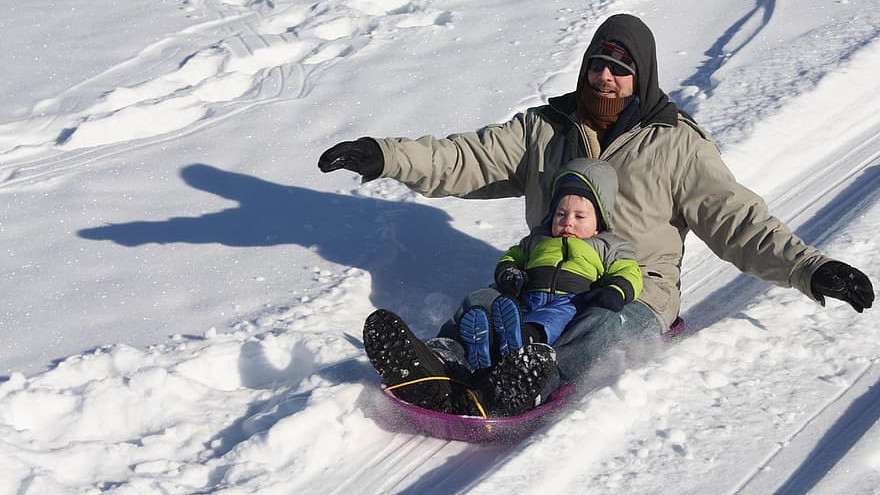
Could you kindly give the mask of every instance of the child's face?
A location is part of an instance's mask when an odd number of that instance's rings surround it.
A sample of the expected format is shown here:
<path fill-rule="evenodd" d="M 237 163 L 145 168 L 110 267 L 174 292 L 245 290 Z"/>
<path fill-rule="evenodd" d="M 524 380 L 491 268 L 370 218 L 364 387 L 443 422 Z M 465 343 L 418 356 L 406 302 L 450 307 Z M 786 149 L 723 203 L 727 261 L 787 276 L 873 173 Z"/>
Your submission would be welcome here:
<path fill-rule="evenodd" d="M 566 195 L 559 202 L 553 217 L 551 229 L 553 236 L 558 237 L 564 236 L 582 238 L 590 238 L 597 234 L 597 220 L 595 208 L 589 200 L 581 196 L 575 195 Z"/>

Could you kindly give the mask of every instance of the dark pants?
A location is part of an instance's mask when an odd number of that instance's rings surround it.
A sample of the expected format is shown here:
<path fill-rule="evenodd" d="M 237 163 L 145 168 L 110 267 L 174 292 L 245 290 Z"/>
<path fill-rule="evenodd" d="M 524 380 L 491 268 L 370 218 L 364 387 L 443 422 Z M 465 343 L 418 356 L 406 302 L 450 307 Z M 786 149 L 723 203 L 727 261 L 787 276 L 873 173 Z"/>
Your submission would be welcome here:
<path fill-rule="evenodd" d="M 588 308 L 582 311 L 576 316 L 553 346 L 557 354 L 557 365 L 562 383 L 575 380 L 591 368 L 596 362 L 605 357 L 614 349 L 626 350 L 631 349 L 649 348 L 660 342 L 663 326 L 657 314 L 641 301 L 636 301 L 625 306 L 620 313 L 598 307 Z"/>
<path fill-rule="evenodd" d="M 625 306 L 621 312 L 614 312 L 600 307 L 586 308 L 577 314 L 553 346 L 556 353 L 560 384 L 576 380 L 614 349 L 651 347 L 660 342 L 661 335 L 665 329 L 658 315 L 642 302 L 636 301 Z M 485 288 L 468 295 L 452 319 L 443 325 L 437 337 L 427 343 L 455 368 L 459 367 L 462 372 L 470 371 L 458 334 L 457 322 L 463 313 L 473 307 L 482 307 L 489 315 L 492 301 L 501 294 L 493 288 Z"/>

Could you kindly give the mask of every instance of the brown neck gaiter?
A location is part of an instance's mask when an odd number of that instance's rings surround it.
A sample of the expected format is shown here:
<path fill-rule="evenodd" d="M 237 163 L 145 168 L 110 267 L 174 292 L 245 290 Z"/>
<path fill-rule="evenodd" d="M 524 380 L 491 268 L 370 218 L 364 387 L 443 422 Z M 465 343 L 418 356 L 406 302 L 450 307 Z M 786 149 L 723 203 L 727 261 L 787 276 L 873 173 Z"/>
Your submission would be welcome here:
<path fill-rule="evenodd" d="M 604 131 L 616 122 L 627 102 L 628 98 L 608 98 L 600 97 L 590 87 L 586 87 L 585 90 L 582 90 L 578 99 L 578 115 L 580 119 L 594 130 L 600 133 Z"/>

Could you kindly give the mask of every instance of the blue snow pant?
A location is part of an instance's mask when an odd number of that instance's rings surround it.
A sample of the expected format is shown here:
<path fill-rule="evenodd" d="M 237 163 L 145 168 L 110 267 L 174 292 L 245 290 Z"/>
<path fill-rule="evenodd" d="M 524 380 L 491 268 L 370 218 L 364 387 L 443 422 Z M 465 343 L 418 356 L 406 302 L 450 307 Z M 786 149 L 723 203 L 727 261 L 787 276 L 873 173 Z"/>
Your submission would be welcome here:
<path fill-rule="evenodd" d="M 558 378 L 551 389 L 579 378 L 599 360 L 607 355 L 614 349 L 633 347 L 641 345 L 649 346 L 660 342 L 661 335 L 665 329 L 660 317 L 645 304 L 637 300 L 624 306 L 620 313 L 597 307 L 587 308 L 578 313 L 552 346 L 556 351 Z M 458 335 L 457 322 L 461 315 L 472 307 L 482 307 L 489 315 L 492 302 L 501 294 L 493 288 L 480 289 L 468 295 L 452 319 L 443 325 L 437 337 L 428 341 L 428 345 L 444 358 L 451 366 L 451 371 L 467 374 L 470 370 Z"/>
<path fill-rule="evenodd" d="M 522 323 L 535 323 L 542 326 L 546 335 L 548 344 L 554 344 L 575 316 L 577 311 L 576 307 L 572 300 L 576 294 L 551 294 L 547 292 L 534 291 L 525 295 L 519 302 L 523 311 Z"/>

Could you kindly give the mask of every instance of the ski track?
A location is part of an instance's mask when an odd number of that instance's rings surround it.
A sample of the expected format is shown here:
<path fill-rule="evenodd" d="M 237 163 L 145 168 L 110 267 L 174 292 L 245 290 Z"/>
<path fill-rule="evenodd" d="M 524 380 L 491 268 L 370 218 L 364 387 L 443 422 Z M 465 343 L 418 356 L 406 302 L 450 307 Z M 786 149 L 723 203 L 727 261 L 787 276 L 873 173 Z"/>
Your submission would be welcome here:
<path fill-rule="evenodd" d="M 35 105 L 32 119 L 0 125 L 0 189 L 35 184 L 89 165 L 135 146 L 143 147 L 195 133 L 258 107 L 278 102 L 305 98 L 325 71 L 395 29 L 415 28 L 452 23 L 451 13 L 424 8 L 403 0 L 386 0 L 366 2 L 323 1 L 310 6 L 296 5 L 276 13 L 269 2 L 244 3 L 240 7 L 224 1 L 189 2 L 189 8 L 211 19 L 151 44 L 134 57 L 79 83 L 58 96 Z M 141 79 L 141 73 L 153 74 L 153 78 Z"/>
<path fill-rule="evenodd" d="M 416 470 L 417 466 L 425 463 L 444 449 L 449 447 L 450 442 L 442 441 L 425 437 L 402 434 L 395 434 L 386 448 L 379 452 L 370 460 L 361 465 L 354 473 L 345 477 L 340 485 L 327 494 L 332 495 L 358 493 L 389 493 L 398 485 Z"/>
<path fill-rule="evenodd" d="M 880 395 L 870 388 L 880 382 L 880 369 L 876 361 L 869 363 L 860 371 L 850 385 L 843 388 L 803 421 L 802 425 L 792 431 L 790 435 L 778 443 L 768 456 L 747 473 L 742 482 L 731 491 L 731 495 L 756 494 L 793 495 L 799 493 L 806 493 L 815 486 L 834 464 L 846 454 L 858 440 L 878 419 Z M 777 484 L 780 479 L 784 481 L 781 485 Z M 788 473 L 787 477 L 777 473 Z M 864 399 L 867 403 L 858 405 Z M 804 453 L 808 453 L 808 457 L 804 459 Z"/>

